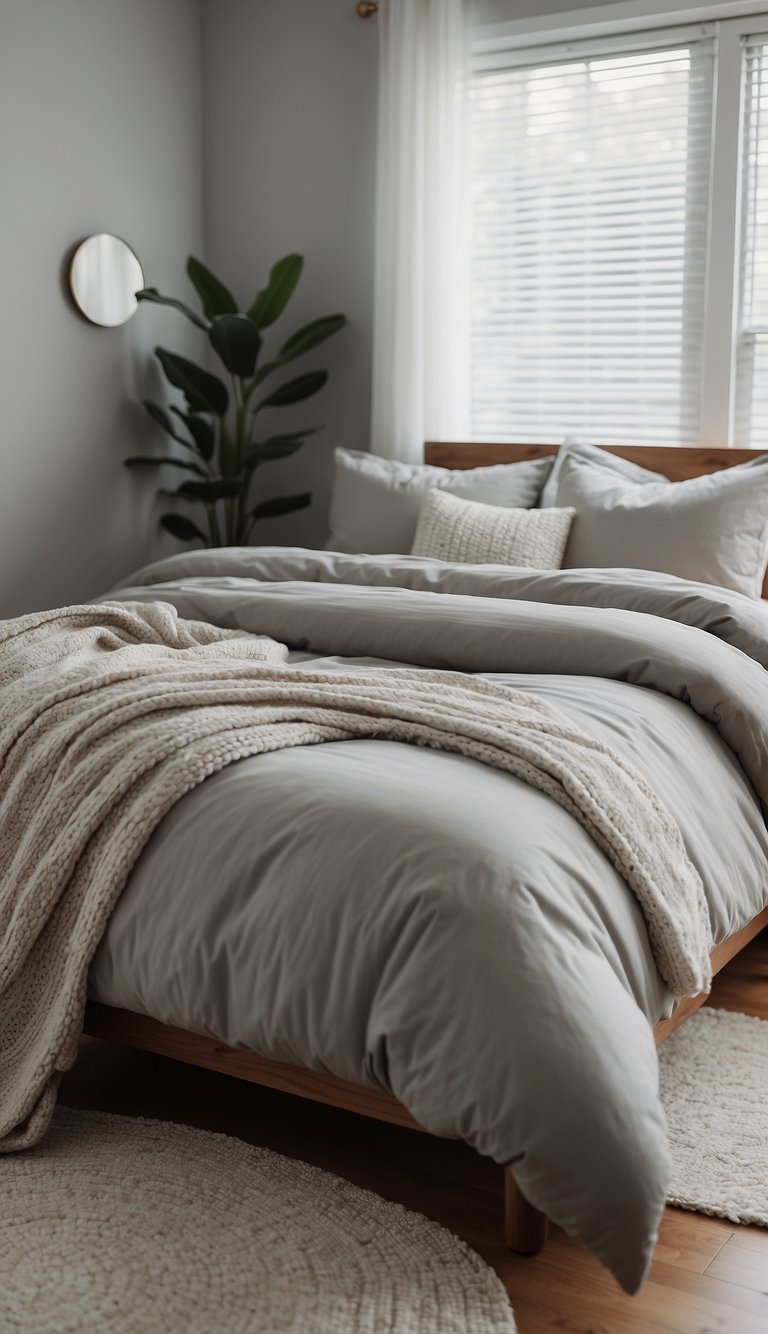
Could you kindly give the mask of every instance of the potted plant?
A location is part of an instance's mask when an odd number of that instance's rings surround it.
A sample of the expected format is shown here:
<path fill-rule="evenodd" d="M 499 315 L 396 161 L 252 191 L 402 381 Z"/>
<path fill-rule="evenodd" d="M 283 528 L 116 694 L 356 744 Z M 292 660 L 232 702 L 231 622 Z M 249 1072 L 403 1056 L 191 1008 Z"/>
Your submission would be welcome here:
<path fill-rule="evenodd" d="M 185 269 L 201 301 L 202 314 L 179 300 L 161 295 L 154 287 L 136 292 L 136 300 L 174 307 L 205 333 L 224 370 L 225 379 L 162 347 L 154 349 L 167 381 L 184 394 L 184 408 L 174 405 L 168 410 L 149 400 L 143 403 L 152 419 L 191 456 L 135 456 L 126 460 L 126 466 L 169 466 L 191 474 L 172 494 L 196 511 L 195 519 L 177 511 L 161 516 L 162 527 L 183 541 L 199 540 L 208 546 L 247 544 L 256 521 L 302 508 L 310 503 L 310 493 L 283 496 L 253 504 L 252 483 L 260 464 L 292 455 L 317 428 L 307 428 L 262 438 L 258 430 L 260 412 L 302 402 L 322 390 L 329 373 L 317 369 L 287 380 L 263 396 L 256 393 L 267 379 L 342 329 L 347 321 L 341 313 L 319 318 L 290 335 L 267 360 L 261 360 L 265 332 L 280 318 L 295 289 L 303 268 L 303 256 L 291 253 L 273 266 L 267 283 L 245 312 L 239 310 L 232 293 L 198 260 L 190 256 Z"/>

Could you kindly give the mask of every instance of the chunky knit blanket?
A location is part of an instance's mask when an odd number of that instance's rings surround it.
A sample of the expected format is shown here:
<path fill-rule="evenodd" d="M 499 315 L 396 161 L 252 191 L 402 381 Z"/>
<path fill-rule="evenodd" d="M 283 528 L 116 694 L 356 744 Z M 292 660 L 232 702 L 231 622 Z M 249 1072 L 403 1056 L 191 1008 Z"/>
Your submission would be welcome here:
<path fill-rule="evenodd" d="M 547 793 L 580 822 L 617 868 L 641 903 L 659 971 L 677 996 L 705 990 L 710 983 L 708 914 L 700 878 L 686 856 L 679 830 L 640 774 L 549 706 L 529 694 L 474 676 L 442 671 L 386 668 L 327 673 L 288 666 L 286 648 L 272 639 L 183 620 L 165 603 L 108 603 L 33 614 L 0 626 L 0 1150 L 22 1149 L 41 1139 L 52 1114 L 59 1076 L 75 1059 L 84 1014 L 88 966 L 126 879 L 149 836 L 176 801 L 209 775 L 240 758 L 281 748 L 362 737 L 380 737 L 462 754 L 509 772 Z"/>

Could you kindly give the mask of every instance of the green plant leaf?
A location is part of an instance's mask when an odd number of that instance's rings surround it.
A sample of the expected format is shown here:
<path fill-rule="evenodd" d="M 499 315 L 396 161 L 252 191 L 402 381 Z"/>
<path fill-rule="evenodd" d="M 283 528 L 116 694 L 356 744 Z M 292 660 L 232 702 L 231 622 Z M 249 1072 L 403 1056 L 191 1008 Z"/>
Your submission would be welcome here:
<path fill-rule="evenodd" d="M 311 493 L 302 493 L 290 496 L 275 497 L 258 505 L 249 512 L 251 517 L 256 520 L 268 517 L 273 517 L 304 508 L 311 503 Z"/>
<path fill-rule="evenodd" d="M 204 472 L 198 465 L 193 462 L 171 457 L 149 456 L 131 456 L 124 460 L 124 466 L 129 467 L 142 465 L 153 466 L 161 466 L 166 465 L 181 468 L 195 473 L 202 477 L 206 476 Z"/>
<path fill-rule="evenodd" d="M 161 526 L 175 537 L 185 541 L 197 539 L 205 541 L 205 537 L 196 524 L 186 517 L 172 513 L 167 513 L 162 515 L 160 520 Z"/>
<path fill-rule="evenodd" d="M 343 328 L 348 322 L 344 315 L 335 315 L 320 319 L 298 331 L 284 344 L 277 358 L 265 363 L 256 372 L 253 383 L 254 388 L 277 370 Z"/>
<path fill-rule="evenodd" d="M 252 384 L 252 388 L 256 387 L 271 374 L 282 367 L 284 363 L 278 360 L 274 360 L 269 362 L 264 363 L 256 372 Z"/>
<path fill-rule="evenodd" d="M 248 446 L 243 455 L 243 461 L 248 466 L 255 466 L 260 462 L 286 457 L 297 451 L 304 444 L 305 439 L 323 428 L 319 427 L 272 437 L 262 442 L 255 442 Z"/>
<path fill-rule="evenodd" d="M 207 503 L 212 503 L 222 499 L 234 498 L 240 494 L 242 483 L 240 478 L 219 478 L 203 481 L 191 481 L 183 483 L 174 494 L 185 499 Z"/>
<path fill-rule="evenodd" d="M 156 288 L 146 288 L 139 291 L 135 294 L 137 302 L 147 302 L 176 308 L 198 327 L 204 330 L 208 330 L 208 322 L 181 301 L 161 295 Z"/>
<path fill-rule="evenodd" d="M 188 256 L 186 271 L 202 302 L 205 314 L 211 320 L 218 315 L 237 312 L 238 307 L 232 294 L 201 262 L 192 256 Z"/>
<path fill-rule="evenodd" d="M 258 294 L 247 312 L 248 317 L 261 329 L 269 326 L 277 320 L 285 308 L 296 287 L 302 272 L 304 261 L 302 256 L 297 254 L 289 254 L 272 267 L 267 285 Z"/>
<path fill-rule="evenodd" d="M 348 322 L 344 314 L 337 314 L 318 319 L 300 329 L 285 342 L 278 353 L 278 361 L 284 363 L 299 356 L 313 348 L 342 329 Z"/>
<path fill-rule="evenodd" d="M 294 442 L 287 441 L 280 443 L 274 441 L 266 442 L 262 445 L 251 446 L 245 457 L 245 461 L 248 465 L 271 461 L 287 457 L 298 451 L 304 442 L 299 440 Z"/>
<path fill-rule="evenodd" d="M 269 461 L 287 457 L 299 450 L 305 442 L 301 439 L 295 441 L 272 439 L 263 444 L 260 448 L 259 455 L 260 460 Z"/>
<path fill-rule="evenodd" d="M 215 318 L 209 330 L 209 341 L 230 373 L 241 378 L 247 378 L 253 375 L 257 359 L 261 346 L 261 337 L 254 323 L 244 314 L 226 314 Z"/>
<path fill-rule="evenodd" d="M 215 436 L 212 426 L 206 418 L 201 416 L 183 412 L 179 407 L 175 405 L 171 407 L 171 411 L 182 420 L 193 437 L 194 444 L 202 457 L 207 461 L 212 458 L 215 446 Z M 187 448 L 193 448 L 187 441 Z"/>
<path fill-rule="evenodd" d="M 329 374 L 325 371 L 313 371 L 305 374 L 278 387 L 271 395 L 256 406 L 255 411 L 257 412 L 266 407 L 275 407 L 284 406 L 305 400 L 319 391 L 325 385 Z"/>
<path fill-rule="evenodd" d="M 171 384 L 182 390 L 186 397 L 189 409 L 193 412 L 209 412 L 221 417 L 226 414 L 229 404 L 229 395 L 225 384 L 217 377 L 184 358 L 158 346 L 155 351 L 167 378 Z"/>
<path fill-rule="evenodd" d="M 148 400 L 144 400 L 143 405 L 154 421 L 168 434 L 175 440 L 177 440 L 181 443 L 187 443 L 178 435 L 170 418 L 166 412 L 158 405 Z"/>

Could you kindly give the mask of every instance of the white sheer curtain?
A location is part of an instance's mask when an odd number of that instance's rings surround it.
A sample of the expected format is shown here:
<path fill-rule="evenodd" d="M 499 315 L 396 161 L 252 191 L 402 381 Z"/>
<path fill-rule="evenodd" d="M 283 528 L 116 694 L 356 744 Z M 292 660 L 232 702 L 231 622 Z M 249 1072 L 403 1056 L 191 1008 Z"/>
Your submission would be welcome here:
<path fill-rule="evenodd" d="M 379 8 L 380 49 L 371 449 L 377 454 L 414 462 L 422 461 L 425 439 L 468 439 L 470 378 L 468 100 L 469 88 L 470 0 L 383 0 Z"/>

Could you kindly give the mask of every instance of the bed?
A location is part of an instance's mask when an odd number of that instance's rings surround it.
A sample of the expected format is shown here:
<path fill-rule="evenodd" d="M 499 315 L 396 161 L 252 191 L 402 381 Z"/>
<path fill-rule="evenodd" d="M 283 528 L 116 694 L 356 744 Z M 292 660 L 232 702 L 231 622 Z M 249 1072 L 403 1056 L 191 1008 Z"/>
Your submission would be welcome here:
<path fill-rule="evenodd" d="M 602 855 L 598 848 L 574 838 L 563 812 L 543 814 L 541 793 L 516 792 L 517 818 L 527 828 L 540 828 L 538 854 L 549 856 L 548 874 L 556 873 L 571 839 L 575 866 L 571 896 L 552 899 L 552 921 L 543 925 L 536 884 L 525 884 L 527 924 L 513 954 L 518 972 L 512 991 L 492 942 L 484 938 L 471 942 L 476 979 L 454 976 L 455 1005 L 463 1010 L 459 1027 L 449 1033 L 453 1050 L 448 1061 L 454 1084 L 441 1102 L 440 1081 L 430 1069 L 429 1041 L 445 1055 L 444 1033 L 437 1016 L 447 1002 L 445 991 L 433 980 L 426 988 L 428 997 L 418 1031 L 398 1009 L 390 990 L 408 966 L 390 953 L 379 971 L 349 979 L 359 953 L 368 964 L 378 958 L 379 940 L 358 949 L 355 934 L 372 930 L 363 891 L 354 930 L 350 930 L 333 915 L 343 911 L 343 895 L 313 927 L 320 940 L 307 937 L 297 958 L 261 961 L 277 980 L 298 963 L 310 978 L 318 951 L 325 950 L 332 972 L 327 984 L 329 999 L 309 1003 L 307 991 L 291 1002 L 302 1014 L 282 1002 L 282 1013 L 264 1017 L 265 1039 L 243 1033 L 232 1016 L 243 1003 L 234 980 L 237 950 L 221 921 L 222 907 L 210 902 L 199 921 L 160 922 L 154 929 L 156 954 L 140 925 L 150 897 L 176 873 L 181 848 L 190 844 L 201 867 L 207 851 L 194 837 L 201 824 L 237 807 L 239 797 L 232 786 L 236 776 L 261 763 L 264 784 L 256 793 L 269 822 L 277 820 L 281 801 L 285 801 L 299 823 L 307 817 L 307 802 L 294 797 L 300 765 L 303 782 L 321 795 L 313 799 L 310 822 L 333 821 L 324 793 L 333 786 L 339 800 L 358 801 L 349 823 L 357 816 L 364 826 L 367 803 L 385 803 L 390 824 L 371 844 L 332 861 L 339 880 L 348 866 L 352 884 L 365 861 L 382 857 L 388 839 L 396 860 L 402 850 L 392 844 L 396 829 L 408 828 L 409 811 L 419 801 L 428 809 L 432 837 L 439 833 L 447 845 L 443 874 L 449 874 L 452 838 L 454 856 L 462 835 L 462 802 L 477 801 L 472 892 L 480 885 L 492 900 L 499 853 L 481 846 L 495 819 L 498 826 L 506 793 L 496 774 L 480 775 L 460 756 L 450 772 L 458 785 L 443 793 L 444 759 L 422 751 L 406 756 L 407 764 L 392 750 L 377 753 L 379 792 L 363 795 L 372 754 L 370 747 L 391 747 L 392 742 L 358 741 L 340 753 L 333 745 L 241 762 L 190 794 L 169 817 L 176 830 L 163 852 L 155 838 L 142 858 L 118 907 L 93 964 L 85 1031 L 96 1037 L 127 1044 L 397 1124 L 469 1140 L 504 1166 L 506 1237 L 512 1249 L 532 1255 L 545 1243 L 547 1213 L 534 1205 L 557 1196 L 552 1213 L 559 1223 L 582 1238 L 612 1269 L 623 1286 L 634 1291 L 646 1271 L 656 1233 L 652 1222 L 663 1202 L 664 1165 L 658 1145 L 664 1127 L 654 1100 L 652 1048 L 677 1028 L 706 999 L 704 995 L 687 998 L 674 1006 L 652 965 L 637 904 L 611 880 L 609 899 L 600 902 L 594 888 Z M 510 585 L 508 599 L 501 584 L 488 589 L 467 575 L 469 594 L 454 590 L 465 588 L 460 574 L 455 584 L 440 584 L 440 575 L 421 576 L 405 561 L 400 584 L 381 561 L 356 574 L 361 586 L 350 586 L 352 560 L 337 562 L 268 552 L 263 557 L 242 555 L 210 564 L 205 553 L 166 562 L 120 593 L 121 597 L 171 600 L 182 616 L 206 618 L 216 608 L 223 624 L 266 625 L 265 632 L 290 643 L 300 662 L 321 663 L 324 668 L 375 661 L 435 665 L 470 671 L 484 670 L 473 654 L 485 637 L 503 637 L 504 629 L 489 622 L 513 615 L 523 617 L 537 615 L 539 590 Z M 659 665 L 617 670 L 600 684 L 591 674 L 588 656 L 573 677 L 548 666 L 542 679 L 523 662 L 513 672 L 529 688 L 535 675 L 540 690 L 558 704 L 572 709 L 587 726 L 618 736 L 641 768 L 651 764 L 654 747 L 668 768 L 663 796 L 679 820 L 690 851 L 694 839 L 706 844 L 702 870 L 715 921 L 712 969 L 716 972 L 768 923 L 768 844 L 762 812 L 752 786 L 721 735 L 703 718 L 707 708 L 696 706 L 696 688 L 705 696 L 708 684 L 685 682 L 680 689 L 662 680 L 649 680 L 648 672 L 678 672 L 688 643 L 723 653 L 722 672 L 743 670 L 745 699 L 764 689 L 759 667 L 731 636 L 732 607 L 729 601 L 726 617 L 717 590 L 710 590 L 708 605 L 681 632 L 680 645 L 668 649 L 677 666 L 665 665 L 666 641 L 659 644 Z M 531 1143 L 514 1155 L 501 1149 L 506 1111 L 502 1103 L 509 1092 L 512 1073 L 492 1079 L 481 1110 L 472 1090 L 460 1094 L 455 1087 L 463 1069 L 471 1083 L 468 1059 L 460 1047 L 485 1043 L 482 1011 L 473 1012 L 477 992 L 483 989 L 497 1016 L 512 1002 L 515 1006 L 515 1098 L 529 1098 L 519 1081 L 529 1072 L 532 1083 L 540 1078 L 534 1052 L 541 1039 L 541 1024 L 549 1032 L 562 1065 L 560 1086 L 556 1070 L 542 1080 L 543 1094 L 551 1105 L 574 1082 L 574 1118 L 555 1127 L 561 1140 L 564 1126 L 573 1143 L 562 1148 L 556 1170 L 579 1181 L 580 1204 L 573 1210 L 560 1203 L 557 1190 L 544 1181 L 543 1146 Z M 747 450 L 621 448 L 615 451 L 676 481 L 718 470 L 758 456 Z M 554 446 L 433 444 L 425 446 L 427 463 L 459 470 L 545 456 Z M 642 642 L 641 629 L 672 635 L 673 613 L 652 616 L 631 607 L 647 605 L 648 589 L 641 589 L 638 602 L 608 612 L 593 591 L 591 604 L 574 613 L 573 642 L 585 643 L 579 626 L 592 632 L 605 616 L 624 628 Z M 195 986 L 199 994 L 204 988 L 206 972 L 217 975 L 217 951 L 229 954 L 223 976 L 227 977 L 217 1019 L 212 1020 L 178 995 L 185 951 L 196 957 Z M 549 978 L 538 976 L 536 951 L 552 948 L 557 952 L 563 935 L 580 943 L 561 960 L 563 975 L 570 975 L 573 1003 L 552 996 Z M 402 947 L 408 947 L 408 929 L 416 923 L 415 951 L 422 950 L 422 964 L 435 966 L 435 954 L 429 941 L 435 912 L 425 889 L 418 903 L 409 905 Z M 587 1223 L 582 1216 L 589 1191 L 589 1169 L 573 1160 L 582 1157 L 590 1134 L 580 1122 L 595 1113 L 599 1136 L 615 1138 L 594 1176 L 594 1193 Z M 356 1038 L 367 1050 L 359 1078 L 350 1077 L 356 1063 L 339 1059 L 324 1024 L 363 1028 Z M 589 1038 L 590 1077 L 595 1087 L 583 1096 L 575 1094 L 582 1067 L 564 1033 L 590 1022 L 595 1027 Z M 290 879 L 293 850 L 290 829 L 283 828 L 271 851 L 272 865 L 265 870 L 249 860 L 246 872 L 278 879 L 281 866 Z M 700 773 L 708 768 L 717 774 L 719 810 L 727 819 L 715 839 L 707 828 L 706 800 L 711 774 L 703 785 Z M 163 995 L 149 999 L 140 979 L 157 969 L 162 952 L 173 954 Z M 625 1197 L 618 1214 L 609 1178 L 625 1159 L 632 1161 L 622 1185 Z M 484 1060 L 498 1071 L 505 1061 L 503 1041 L 488 1042 Z M 446 937 L 465 930 L 465 902 L 456 901 Z M 606 1067 L 624 1061 L 627 1090 L 618 1094 Z M 202 931 L 219 932 L 215 949 L 205 959 L 198 950 Z M 747 644 L 763 633 L 756 613 L 745 610 Z M 274 894 L 260 923 L 280 923 L 279 895 Z M 239 899 L 237 933 L 241 943 L 249 928 L 245 900 Z M 429 620 L 439 649 L 423 649 L 423 621 Z M 241 805 L 239 817 L 233 815 L 229 836 L 249 826 Z M 398 630 L 405 609 L 415 649 Z M 616 1104 L 608 1111 L 597 1105 L 608 1086 Z M 621 1255 L 616 1249 L 617 1224 L 629 1232 Z M 673 750 L 683 736 L 690 753 L 674 761 Z M 501 665 L 490 652 L 490 675 L 499 678 Z M 303 1026 L 307 1042 L 297 1044 L 293 1025 Z M 323 837 L 342 838 L 343 821 Z M 465 631 L 457 637 L 454 618 L 464 618 Z M 659 583 L 652 595 L 660 599 L 669 596 Z M 360 996 L 367 997 L 365 1018 L 359 1015 Z M 311 870 L 304 869 L 308 884 L 316 888 Z M 616 721 L 632 714 L 632 727 Z M 458 1115 L 447 1109 L 452 1099 L 460 1109 Z M 335 630 L 330 639 L 325 630 L 332 619 Z M 632 1061 L 621 1053 L 624 1047 L 633 1051 Z M 557 841 L 560 852 L 551 854 L 551 841 Z M 677 739 L 659 743 L 661 733 Z M 200 874 L 211 874 L 215 859 Z M 185 1023 L 173 1022 L 176 1015 L 184 1015 Z M 547 637 L 544 623 L 536 635 Z M 530 1041 L 521 1034 L 531 1028 Z M 404 1096 L 393 1096 L 399 1085 Z M 643 1137 L 653 1140 L 652 1151 Z M 486 1130 L 494 1122 L 494 1135 Z"/>

